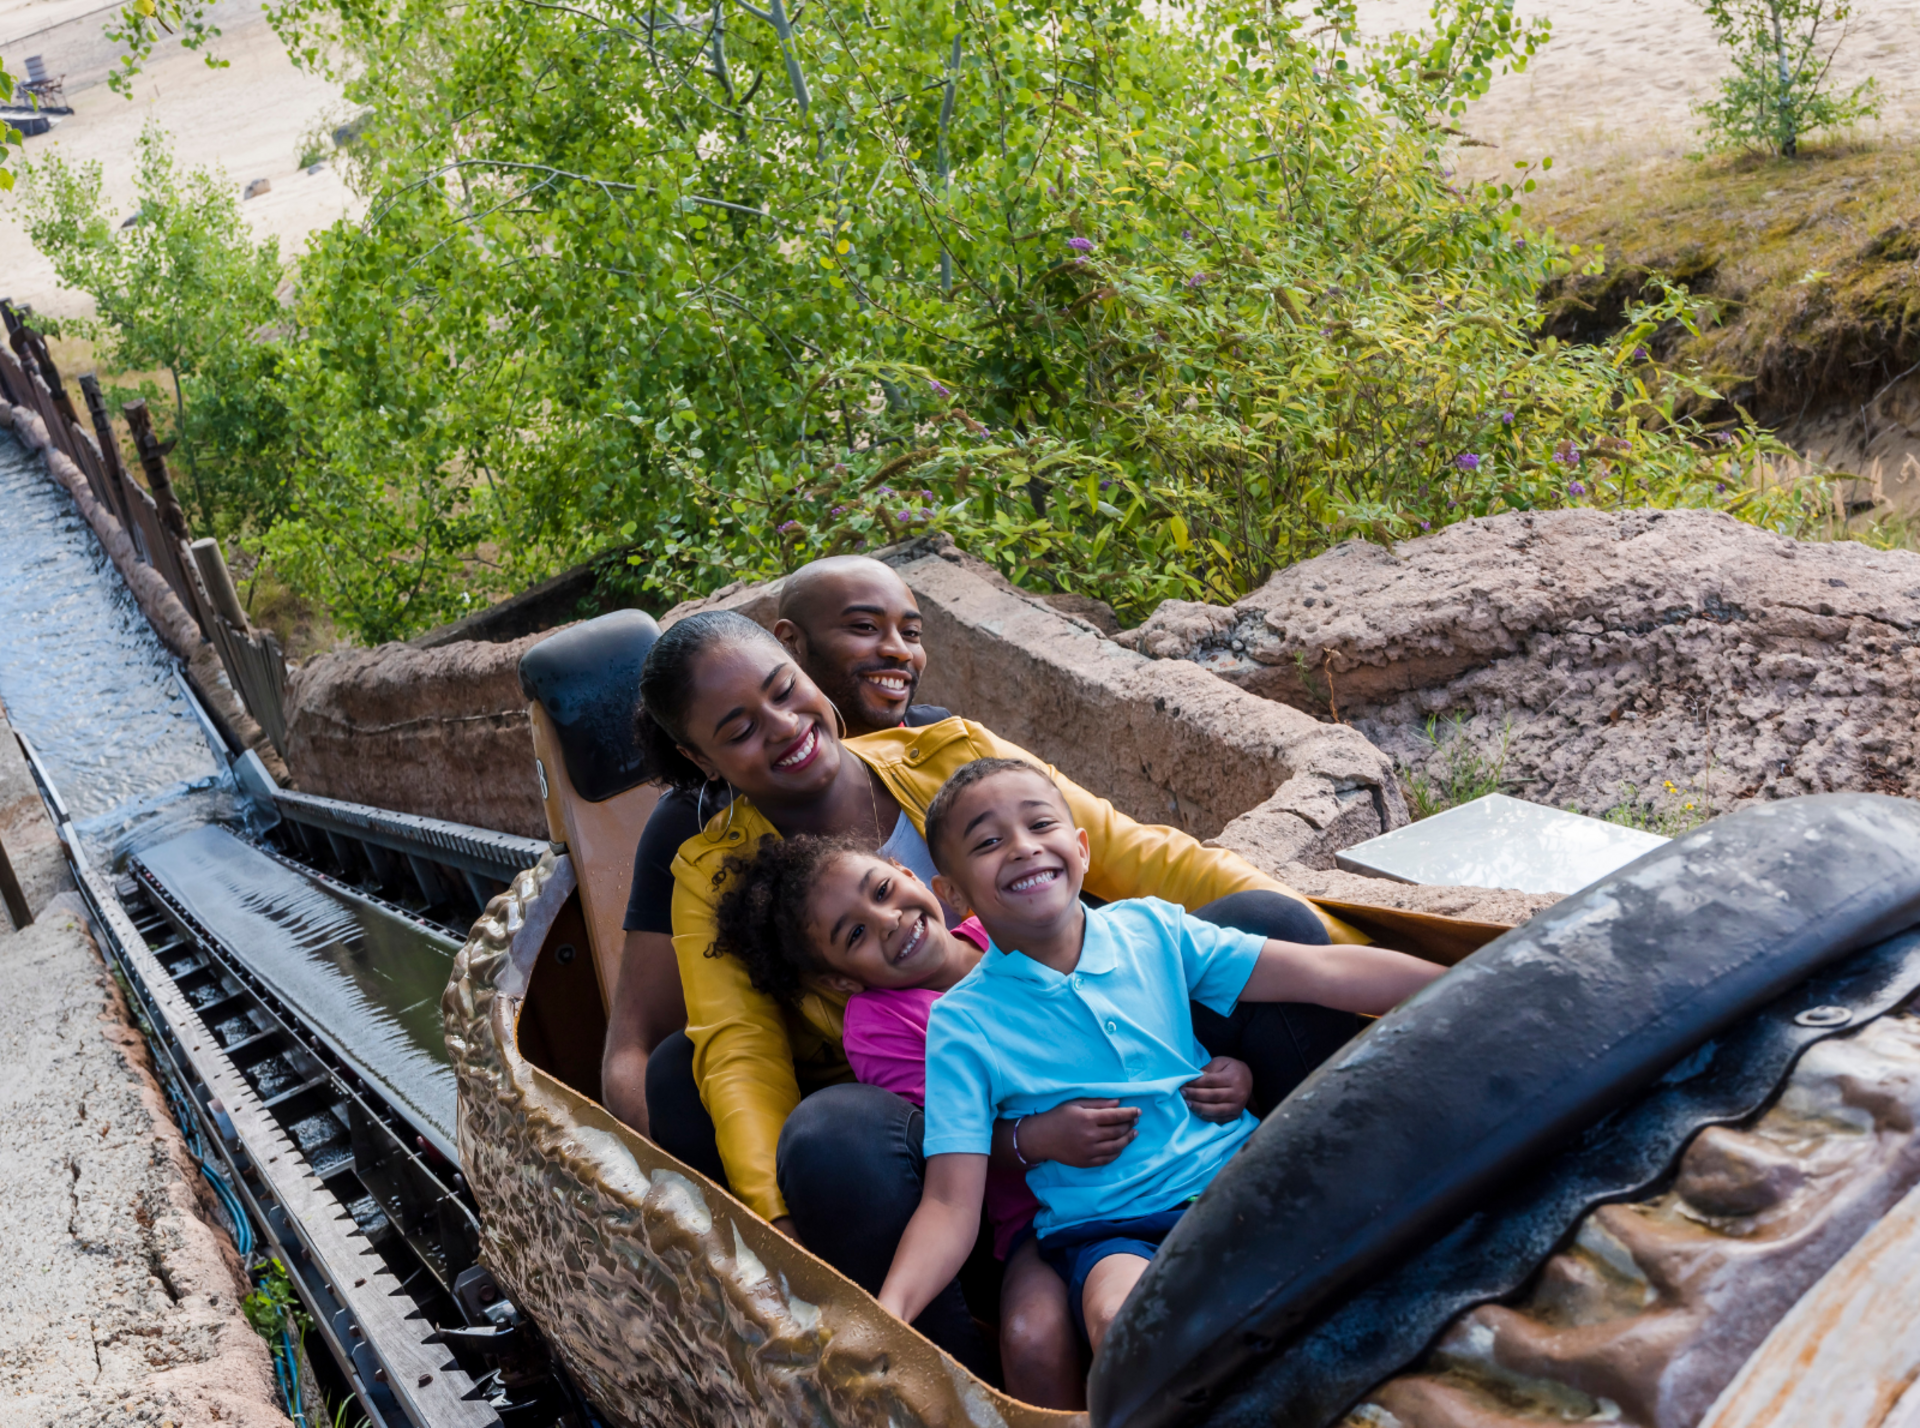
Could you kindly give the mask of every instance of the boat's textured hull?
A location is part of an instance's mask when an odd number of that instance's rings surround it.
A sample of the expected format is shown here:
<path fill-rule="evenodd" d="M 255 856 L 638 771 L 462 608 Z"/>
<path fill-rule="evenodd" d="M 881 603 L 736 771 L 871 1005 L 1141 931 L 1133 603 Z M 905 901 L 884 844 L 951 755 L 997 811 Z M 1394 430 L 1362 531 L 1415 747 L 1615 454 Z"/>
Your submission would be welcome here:
<path fill-rule="evenodd" d="M 596 1405 L 619 1425 L 735 1428 L 827 1424 L 903 1428 L 919 1425 L 1067 1425 L 1077 1417 L 1031 1409 L 986 1388 L 836 1272 L 789 1241 L 732 1198 L 530 1063 L 516 1043 L 528 975 L 546 934 L 574 889 L 570 864 L 549 855 L 492 902 L 459 955 L 443 1004 L 449 1049 L 459 1079 L 459 1151 L 485 1226 L 482 1256 L 520 1308 L 532 1316 Z"/>

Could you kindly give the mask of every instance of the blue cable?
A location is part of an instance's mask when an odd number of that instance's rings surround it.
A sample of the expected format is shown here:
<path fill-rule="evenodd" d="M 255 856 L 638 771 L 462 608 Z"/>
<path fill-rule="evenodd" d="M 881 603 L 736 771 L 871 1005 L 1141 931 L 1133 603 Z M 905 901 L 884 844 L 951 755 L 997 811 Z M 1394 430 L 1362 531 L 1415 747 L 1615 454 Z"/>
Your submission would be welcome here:
<path fill-rule="evenodd" d="M 235 1242 L 250 1279 L 256 1283 L 265 1267 L 252 1264 L 257 1244 L 250 1216 L 233 1186 L 214 1169 L 196 1121 L 170 1073 L 163 1068 L 161 1078 L 163 1090 L 189 1151 L 218 1198 L 233 1228 Z M 299 1387 L 297 1350 L 289 1322 L 283 1321 L 280 1342 L 271 1346 L 277 1386 L 291 1421 L 299 1428 L 309 1428 Z"/>

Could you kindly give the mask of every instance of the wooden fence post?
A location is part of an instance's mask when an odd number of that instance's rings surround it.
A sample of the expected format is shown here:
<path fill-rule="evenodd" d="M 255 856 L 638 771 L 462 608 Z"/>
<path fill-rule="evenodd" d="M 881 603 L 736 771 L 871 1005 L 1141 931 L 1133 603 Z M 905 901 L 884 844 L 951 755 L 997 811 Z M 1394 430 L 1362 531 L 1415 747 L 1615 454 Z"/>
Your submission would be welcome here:
<path fill-rule="evenodd" d="M 33 917 L 4 847 L 0 844 L 0 901 L 4 901 L 8 915 L 16 930 L 23 929 L 32 923 Z"/>
<path fill-rule="evenodd" d="M 134 529 L 126 492 L 128 478 L 117 441 L 97 378 L 94 374 L 85 374 L 79 380 L 101 453 L 112 507 L 123 528 L 132 536 Z"/>
<path fill-rule="evenodd" d="M 51 395 L 57 413 L 67 423 L 77 422 L 77 416 L 43 336 L 24 322 L 13 310 L 10 303 L 0 302 L 0 307 L 4 312 L 10 342 L 16 352 L 33 363 Z M 67 442 L 61 439 L 62 433 L 50 432 L 64 451 Z"/>
<path fill-rule="evenodd" d="M 143 400 L 135 399 L 124 406 L 123 413 L 132 434 L 147 482 L 167 534 L 180 542 L 191 543 L 191 533 L 167 468 L 164 450 L 153 434 L 150 414 Z"/>
<path fill-rule="evenodd" d="M 191 549 L 203 583 L 215 612 L 242 635 L 251 635 L 252 628 L 242 605 L 219 543 L 215 538 L 208 537 L 192 541 Z"/>

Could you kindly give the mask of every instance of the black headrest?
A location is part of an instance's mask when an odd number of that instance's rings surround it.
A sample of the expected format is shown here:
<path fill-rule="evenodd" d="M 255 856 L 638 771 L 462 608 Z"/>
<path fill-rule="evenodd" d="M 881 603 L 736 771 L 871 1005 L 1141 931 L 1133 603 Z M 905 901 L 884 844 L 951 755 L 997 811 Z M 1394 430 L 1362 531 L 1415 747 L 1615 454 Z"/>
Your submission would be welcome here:
<path fill-rule="evenodd" d="M 572 626 L 534 645 L 521 658 L 518 669 L 522 692 L 543 707 L 556 729 L 566 769 L 574 789 L 589 802 L 599 803 L 641 783 L 646 771 L 632 732 L 642 665 L 661 631 L 653 618 L 637 610 L 619 610 Z"/>

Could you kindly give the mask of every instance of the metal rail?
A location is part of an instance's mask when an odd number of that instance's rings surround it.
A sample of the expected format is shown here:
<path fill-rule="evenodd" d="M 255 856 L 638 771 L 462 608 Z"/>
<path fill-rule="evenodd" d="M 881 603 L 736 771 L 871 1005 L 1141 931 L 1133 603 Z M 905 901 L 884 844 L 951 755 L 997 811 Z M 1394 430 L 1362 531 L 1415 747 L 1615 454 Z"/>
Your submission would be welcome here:
<path fill-rule="evenodd" d="M 585 1428 L 599 1422 L 549 1357 L 535 1327 L 521 1317 L 477 1260 L 478 1225 L 460 1172 L 404 1113 L 337 1053 L 330 1038 L 277 995 L 140 866 L 116 882 L 90 864 L 59 795 L 28 738 L 18 736 L 73 872 L 96 934 L 167 1077 L 183 1089 L 202 1141 L 213 1149 L 259 1237 L 281 1261 L 315 1328 L 373 1428 Z M 396 915 L 424 921 L 359 889 L 338 888 Z"/>

